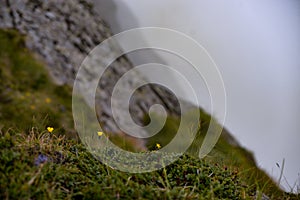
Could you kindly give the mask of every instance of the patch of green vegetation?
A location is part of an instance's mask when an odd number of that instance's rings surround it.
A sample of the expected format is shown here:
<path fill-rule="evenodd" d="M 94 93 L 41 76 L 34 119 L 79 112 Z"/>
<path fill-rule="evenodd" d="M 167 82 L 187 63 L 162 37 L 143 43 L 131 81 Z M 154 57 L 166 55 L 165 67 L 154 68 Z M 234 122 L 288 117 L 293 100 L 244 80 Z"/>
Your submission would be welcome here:
<path fill-rule="evenodd" d="M 5 133 L 1 133 L 0 140 L 1 149 L 0 152 L 1 171 L 0 178 L 0 199 L 17 199 L 21 197 L 24 199 L 63 199 L 67 198 L 90 199 L 115 198 L 128 199 L 213 199 L 237 199 L 249 197 L 247 186 L 242 186 L 236 173 L 229 170 L 226 170 L 217 165 L 212 165 L 188 156 L 184 156 L 176 162 L 169 166 L 161 170 L 149 173 L 139 174 L 133 174 L 120 172 L 105 166 L 98 161 L 85 149 L 83 145 L 72 140 L 67 140 L 64 136 L 50 133 L 33 128 L 27 133 L 21 133 L 11 130 Z M 46 157 L 47 161 L 35 164 L 40 154 Z"/>
<path fill-rule="evenodd" d="M 272 199 L 293 198 L 298 197 L 282 193 L 276 186 L 263 172 L 257 169 L 250 153 L 239 147 L 235 147 L 229 144 L 223 135 L 213 151 L 206 159 L 200 160 L 196 158 L 198 148 L 204 136 L 209 123 L 210 116 L 202 112 L 199 132 L 196 139 L 189 150 L 190 154 L 182 156 L 178 161 L 167 167 L 155 172 L 139 174 L 124 173 L 114 170 L 99 162 L 86 150 L 85 146 L 74 139 L 75 132 L 71 110 L 71 88 L 67 86 L 57 86 L 53 84 L 42 63 L 38 62 L 29 51 L 25 48 L 23 36 L 13 30 L 0 30 L 0 168 L 0 199 L 106 199 L 110 198 L 133 199 L 253 199 L 256 191 L 259 190 L 269 195 Z M 148 147 L 154 149 L 156 144 L 166 145 L 171 139 L 178 126 L 178 120 L 170 117 L 161 133 L 149 140 Z M 49 126 L 54 127 L 54 131 L 50 133 L 45 129 Z M 123 141 L 115 137 L 115 142 L 122 146 Z"/>
<path fill-rule="evenodd" d="M 34 58 L 32 54 L 25 48 L 24 39 L 19 33 L 13 30 L 0 30 L 0 129 L 8 129 L 12 127 L 17 127 L 22 130 L 29 129 L 33 126 L 40 126 L 40 122 L 45 120 L 49 123 L 45 125 L 47 126 L 61 127 L 60 133 L 72 133 L 73 123 L 71 109 L 71 88 L 67 86 L 57 86 L 53 84 L 44 66 Z"/>
<path fill-rule="evenodd" d="M 272 199 L 294 198 L 297 199 L 297 196 L 293 196 L 293 194 L 288 194 L 282 191 L 274 181 L 263 171 L 257 167 L 252 153 L 242 147 L 231 144 L 228 138 L 230 134 L 223 128 L 220 138 L 211 152 L 206 156 L 204 160 L 212 165 L 216 164 L 232 172 L 235 172 L 240 179 L 240 185 L 247 185 L 248 191 L 252 194 L 257 192 L 264 193 Z M 162 144 L 162 147 L 166 145 L 173 139 L 177 132 L 180 122 L 179 118 L 168 116 L 165 124 L 161 131 L 147 141 L 147 147 L 154 150 L 157 143 Z M 216 120 L 202 110 L 200 110 L 200 114 L 201 118 L 199 124 L 194 124 L 198 129 L 195 139 L 186 154 L 195 158 L 198 158 L 200 148 L 208 130 L 210 122 L 212 121 L 213 126 L 219 126 Z M 156 116 L 152 121 L 160 121 L 162 120 L 160 116 Z M 187 136 L 189 133 L 188 127 L 187 130 Z M 147 131 L 151 133 L 151 129 Z M 146 118 L 147 123 L 149 119 Z"/>

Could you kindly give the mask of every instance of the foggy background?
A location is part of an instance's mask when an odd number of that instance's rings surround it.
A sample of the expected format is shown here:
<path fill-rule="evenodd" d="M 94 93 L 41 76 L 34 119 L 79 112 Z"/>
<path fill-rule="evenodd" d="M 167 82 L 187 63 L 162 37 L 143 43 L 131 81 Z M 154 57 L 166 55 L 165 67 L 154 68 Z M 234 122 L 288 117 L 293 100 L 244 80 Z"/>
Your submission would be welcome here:
<path fill-rule="evenodd" d="M 133 28 L 150 26 L 168 28 L 176 30 L 186 34 L 194 39 L 206 49 L 218 66 L 224 81 L 227 95 L 227 112 L 225 126 L 237 139 L 241 145 L 254 152 L 258 166 L 267 171 L 276 181 L 279 177 L 280 169 L 275 165 L 285 159 L 284 175 L 288 181 L 282 180 L 281 184 L 288 190 L 296 184 L 300 185 L 300 134 L 299 130 L 300 126 L 300 0 L 258 0 L 248 1 L 242 0 L 220 1 L 184 0 L 153 0 L 149 1 L 133 0 L 95 0 L 100 14 L 112 29 L 114 33 L 118 33 Z M 145 52 L 137 52 L 129 56 L 135 65 L 151 62 L 165 63 L 171 66 L 176 65 L 185 67 L 176 56 L 160 52 L 149 51 Z M 205 85 L 201 80 L 191 80 L 195 83 L 199 84 L 200 106 L 210 111 L 209 98 Z M 182 96 L 189 100 L 189 95 L 185 92 Z"/>

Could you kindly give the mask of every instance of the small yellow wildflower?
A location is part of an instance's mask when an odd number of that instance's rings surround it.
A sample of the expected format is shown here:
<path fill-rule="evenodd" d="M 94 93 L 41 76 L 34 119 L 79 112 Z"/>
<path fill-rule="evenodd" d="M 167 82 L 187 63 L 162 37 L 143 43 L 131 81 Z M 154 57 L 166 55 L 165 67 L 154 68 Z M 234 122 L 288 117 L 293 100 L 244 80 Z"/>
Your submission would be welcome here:
<path fill-rule="evenodd" d="M 48 132 L 51 133 L 53 132 L 54 128 L 52 127 L 47 127 Z"/>
<path fill-rule="evenodd" d="M 46 97 L 45 102 L 49 104 L 50 102 L 51 104 L 51 99 L 49 98 L 47 98 Z"/>
<path fill-rule="evenodd" d="M 28 98 L 31 94 L 30 92 L 26 92 L 25 94 Z"/>
<path fill-rule="evenodd" d="M 156 146 L 159 150 L 161 147 L 162 146 L 158 143 L 157 142 Z"/>
<path fill-rule="evenodd" d="M 30 109 L 35 110 L 35 106 L 34 105 L 30 105 Z"/>
<path fill-rule="evenodd" d="M 102 136 L 103 134 L 103 132 L 97 132 L 98 136 Z"/>

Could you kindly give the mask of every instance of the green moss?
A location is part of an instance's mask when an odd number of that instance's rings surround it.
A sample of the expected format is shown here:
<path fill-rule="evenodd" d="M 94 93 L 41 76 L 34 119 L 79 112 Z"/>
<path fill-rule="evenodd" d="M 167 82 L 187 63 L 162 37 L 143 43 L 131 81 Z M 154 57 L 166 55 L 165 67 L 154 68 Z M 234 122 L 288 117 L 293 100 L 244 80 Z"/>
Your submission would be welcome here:
<path fill-rule="evenodd" d="M 155 172 L 140 174 L 133 174 L 116 171 L 102 164 L 93 157 L 82 145 L 71 140 L 66 140 L 63 136 L 59 136 L 35 129 L 27 133 L 20 133 L 12 131 L 1 134 L 0 139 L 1 148 L 0 153 L 1 170 L 0 181 L 0 198 L 9 198 L 13 199 L 21 197 L 24 199 L 36 199 L 45 198 L 53 199 L 72 198 L 95 199 L 96 197 L 103 198 L 114 198 L 118 197 L 128 199 L 136 198 L 157 199 L 172 199 L 176 198 L 187 199 L 227 198 L 234 199 L 241 198 L 247 187 L 239 185 L 239 178 L 234 173 L 215 165 L 211 165 L 203 161 L 198 160 L 188 156 L 184 156 L 173 164 L 161 170 Z M 40 153 L 48 157 L 48 161 L 37 166 L 33 163 Z"/>
<path fill-rule="evenodd" d="M 257 167 L 252 153 L 241 147 L 232 145 L 227 139 L 228 133 L 224 129 L 222 134 L 214 148 L 204 160 L 212 165 L 216 164 L 232 172 L 235 172 L 240 179 L 242 185 L 247 185 L 248 193 L 254 195 L 258 191 L 263 192 L 273 199 L 281 199 L 287 195 L 282 190 L 278 188 L 277 184 L 263 171 Z M 147 142 L 148 149 L 156 149 L 154 144 L 158 143 L 164 146 L 168 144 L 176 134 L 178 130 L 179 119 L 175 117 L 168 117 L 164 126 L 159 133 L 152 137 L 151 136 Z M 202 110 L 200 110 L 201 121 L 193 126 L 200 127 L 192 144 L 186 153 L 194 158 L 198 158 L 199 150 L 206 135 L 210 122 L 212 122 L 214 126 L 219 126 L 216 120 Z M 162 120 L 160 116 L 156 116 L 153 120 L 153 122 Z M 151 129 L 147 131 L 151 133 Z M 187 134 L 189 134 L 187 128 Z"/>
<path fill-rule="evenodd" d="M 13 30 L 0 30 L 0 123 L 1 121 L 0 128 L 7 129 L 11 127 L 17 127 L 21 129 L 28 129 L 33 126 L 45 126 L 62 127 L 63 131 L 60 131 L 64 133 L 68 130 L 72 129 L 73 125 L 71 111 L 71 88 L 67 86 L 57 86 L 53 84 L 44 66 L 34 58 L 32 54 L 25 48 L 23 36 Z M 42 121 L 46 121 L 41 125 L 40 122 Z"/>

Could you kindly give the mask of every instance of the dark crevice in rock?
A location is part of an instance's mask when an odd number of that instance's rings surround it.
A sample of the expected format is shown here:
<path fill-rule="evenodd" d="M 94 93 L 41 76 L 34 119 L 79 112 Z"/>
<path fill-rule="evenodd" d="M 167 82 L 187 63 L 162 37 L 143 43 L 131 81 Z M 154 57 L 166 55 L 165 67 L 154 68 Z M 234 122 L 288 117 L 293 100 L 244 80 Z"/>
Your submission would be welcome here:
<path fill-rule="evenodd" d="M 90 12 L 88 13 L 94 14 L 93 10 L 93 6 L 92 2 L 89 2 L 85 0 L 79 0 L 79 2 L 82 6 L 83 5 L 84 8 Z"/>
<path fill-rule="evenodd" d="M 23 14 L 18 10 L 15 12 L 20 16 L 18 17 L 23 18 Z"/>
<path fill-rule="evenodd" d="M 71 28 L 72 22 L 69 18 L 65 18 L 66 26 L 68 31 L 71 31 Z"/>
<path fill-rule="evenodd" d="M 81 45 L 75 42 L 73 42 L 73 44 L 81 53 L 86 54 L 88 53 Z"/>
<path fill-rule="evenodd" d="M 165 97 L 164 97 L 159 93 L 155 87 L 150 87 L 152 86 L 148 87 L 153 91 L 160 100 L 164 105 L 166 108 L 166 109 L 170 111 L 171 109 L 167 102 L 164 101 Z"/>
<path fill-rule="evenodd" d="M 8 0 L 6 0 L 7 7 L 9 10 L 9 15 L 11 16 L 12 22 L 13 27 L 11 28 L 16 28 L 16 23 L 13 11 L 11 7 L 10 1 Z"/>

